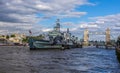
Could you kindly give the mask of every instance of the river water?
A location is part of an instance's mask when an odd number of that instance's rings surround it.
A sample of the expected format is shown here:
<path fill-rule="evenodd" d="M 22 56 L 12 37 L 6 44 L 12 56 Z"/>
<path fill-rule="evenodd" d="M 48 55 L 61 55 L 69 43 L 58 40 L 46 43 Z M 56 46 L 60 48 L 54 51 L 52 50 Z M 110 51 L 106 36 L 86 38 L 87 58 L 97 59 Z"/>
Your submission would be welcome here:
<path fill-rule="evenodd" d="M 78 48 L 72 49 L 62 50 L 56 49 L 44 50 L 40 50 L 30 51 L 28 47 L 16 47 L 12 46 L 10 47 L 0 46 L 0 73 L 120 73 L 120 65 L 117 60 L 116 58 L 115 51 L 114 49 L 109 49 L 109 50 L 102 48 L 98 48 L 100 49 L 93 47 Z"/>

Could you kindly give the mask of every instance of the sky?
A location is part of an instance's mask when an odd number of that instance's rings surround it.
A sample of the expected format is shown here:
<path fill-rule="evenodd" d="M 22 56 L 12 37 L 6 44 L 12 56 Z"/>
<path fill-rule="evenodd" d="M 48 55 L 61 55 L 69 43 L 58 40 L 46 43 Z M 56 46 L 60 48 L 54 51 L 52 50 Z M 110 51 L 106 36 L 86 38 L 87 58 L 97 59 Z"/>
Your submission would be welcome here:
<path fill-rule="evenodd" d="M 71 33 L 74 35 L 80 37 L 78 38 L 83 38 L 83 33 L 86 28 L 88 29 L 90 33 L 95 32 L 102 32 L 104 33 L 107 28 L 109 28 L 111 32 L 111 39 L 116 39 L 117 36 L 120 35 L 120 0 L 0 0 L 0 34 L 4 34 L 21 33 L 29 34 L 29 32 L 27 31 L 31 30 L 34 36 L 35 35 L 45 33 L 52 30 L 55 25 L 56 19 L 60 19 L 61 29 L 62 32 L 66 31 L 67 28 L 69 28 Z M 92 40 L 105 40 L 105 35 L 102 35 L 90 34 L 89 37 Z"/>

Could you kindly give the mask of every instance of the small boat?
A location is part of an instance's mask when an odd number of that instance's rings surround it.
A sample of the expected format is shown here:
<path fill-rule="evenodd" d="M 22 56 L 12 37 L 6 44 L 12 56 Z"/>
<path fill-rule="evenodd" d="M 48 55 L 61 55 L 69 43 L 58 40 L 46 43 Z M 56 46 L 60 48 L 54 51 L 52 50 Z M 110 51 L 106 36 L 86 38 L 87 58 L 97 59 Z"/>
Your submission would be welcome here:
<path fill-rule="evenodd" d="M 119 36 L 116 43 L 116 55 L 119 62 L 120 62 L 120 36 Z"/>

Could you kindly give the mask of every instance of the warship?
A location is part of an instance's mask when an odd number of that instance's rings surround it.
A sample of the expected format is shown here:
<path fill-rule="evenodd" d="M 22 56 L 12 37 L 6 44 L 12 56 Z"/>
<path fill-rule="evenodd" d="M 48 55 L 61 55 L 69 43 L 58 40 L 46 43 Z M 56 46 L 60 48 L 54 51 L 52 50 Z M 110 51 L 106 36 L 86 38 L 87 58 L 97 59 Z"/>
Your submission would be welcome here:
<path fill-rule="evenodd" d="M 55 49 L 53 48 L 60 49 L 68 49 L 73 48 L 82 47 L 81 43 L 79 42 L 78 41 L 77 37 L 71 35 L 71 33 L 70 33 L 68 28 L 66 32 L 61 32 L 60 29 L 60 23 L 59 19 L 57 19 L 56 24 L 53 29 L 52 31 L 48 32 L 47 37 L 49 38 L 45 39 L 37 39 L 30 37 L 29 36 L 29 41 L 28 41 L 30 49 L 30 50 L 39 49 Z"/>

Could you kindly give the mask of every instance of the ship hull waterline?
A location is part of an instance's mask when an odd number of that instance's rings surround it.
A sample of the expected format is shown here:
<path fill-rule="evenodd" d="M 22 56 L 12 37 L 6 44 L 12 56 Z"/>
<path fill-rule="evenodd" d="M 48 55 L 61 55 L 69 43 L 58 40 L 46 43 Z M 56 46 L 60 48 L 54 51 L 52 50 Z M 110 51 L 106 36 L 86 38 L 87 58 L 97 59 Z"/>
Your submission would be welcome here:
<path fill-rule="evenodd" d="M 50 43 L 50 41 L 43 40 L 29 39 L 29 43 L 28 41 L 30 50 L 43 49 L 68 49 L 73 48 L 74 45 L 64 44 L 58 44 Z"/>

